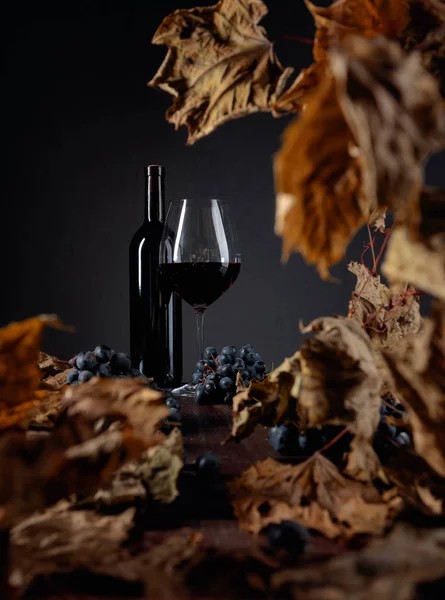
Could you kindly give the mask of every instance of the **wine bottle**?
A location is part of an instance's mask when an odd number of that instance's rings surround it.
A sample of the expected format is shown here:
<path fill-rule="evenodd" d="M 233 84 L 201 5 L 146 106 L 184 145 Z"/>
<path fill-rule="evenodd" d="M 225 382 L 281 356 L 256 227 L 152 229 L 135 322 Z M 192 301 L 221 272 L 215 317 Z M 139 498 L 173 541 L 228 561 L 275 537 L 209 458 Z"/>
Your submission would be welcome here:
<path fill-rule="evenodd" d="M 159 165 L 150 165 L 145 170 L 145 220 L 133 237 L 130 246 L 130 354 L 133 368 L 137 368 L 146 376 L 153 379 L 161 386 L 175 386 L 181 384 L 182 374 L 182 324 L 181 299 L 177 294 L 161 292 L 159 272 L 159 248 L 162 235 L 165 212 L 164 187 L 165 183 L 165 168 Z"/>

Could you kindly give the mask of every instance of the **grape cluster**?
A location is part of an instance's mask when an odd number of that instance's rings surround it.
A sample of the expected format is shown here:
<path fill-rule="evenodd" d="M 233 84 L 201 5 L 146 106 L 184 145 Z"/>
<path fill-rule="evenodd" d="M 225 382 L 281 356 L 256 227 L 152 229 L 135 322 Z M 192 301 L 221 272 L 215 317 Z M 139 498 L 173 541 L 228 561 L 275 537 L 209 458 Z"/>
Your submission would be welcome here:
<path fill-rule="evenodd" d="M 182 416 L 180 406 L 180 404 L 176 398 L 172 397 L 168 397 L 165 399 L 165 403 L 169 410 L 169 414 L 164 420 L 163 425 L 161 429 L 163 433 L 168 434 L 171 432 L 174 427 L 182 427 Z"/>
<path fill-rule="evenodd" d="M 393 399 L 391 395 L 389 395 L 383 399 L 380 411 L 380 420 L 378 428 L 374 438 L 374 449 L 378 455 L 382 463 L 384 463 L 397 453 L 397 449 L 403 447 L 408 447 L 412 446 L 412 439 L 408 429 L 409 428 L 392 425 L 386 418 L 391 417 L 400 418 L 406 411 L 405 407 Z"/>
<path fill-rule="evenodd" d="M 243 346 L 239 350 L 234 346 L 225 346 L 219 354 L 215 347 L 207 347 L 202 358 L 196 365 L 196 371 L 193 375 L 192 382 L 196 384 L 195 395 L 196 404 L 205 404 L 230 403 L 235 393 L 237 373 L 246 385 L 253 381 L 263 381 L 267 368 L 260 354 L 256 353 L 252 345 L 248 344 Z"/>
<path fill-rule="evenodd" d="M 139 370 L 131 368 L 131 362 L 129 357 L 123 353 L 116 353 L 109 347 L 105 345 L 99 345 L 92 351 L 81 352 L 71 359 L 69 362 L 74 368 L 68 372 L 66 382 L 69 384 L 77 384 L 86 382 L 94 376 L 105 378 L 138 378 L 147 379 Z"/>
<path fill-rule="evenodd" d="M 311 538 L 308 530 L 304 527 L 295 521 L 285 520 L 278 524 L 272 524 L 268 526 L 265 533 L 268 544 L 274 548 L 284 550 L 293 557 L 296 557 L 304 553 L 307 549 Z"/>

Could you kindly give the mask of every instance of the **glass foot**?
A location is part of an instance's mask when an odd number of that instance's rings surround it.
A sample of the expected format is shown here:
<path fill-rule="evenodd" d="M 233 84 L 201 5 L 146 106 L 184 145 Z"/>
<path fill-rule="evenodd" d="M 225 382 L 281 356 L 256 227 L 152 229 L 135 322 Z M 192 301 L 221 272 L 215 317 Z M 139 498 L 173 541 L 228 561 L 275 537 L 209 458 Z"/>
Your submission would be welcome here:
<path fill-rule="evenodd" d="M 184 397 L 188 397 L 192 398 L 194 397 L 196 385 L 187 383 L 179 387 L 171 389 L 170 392 L 173 396 Z"/>

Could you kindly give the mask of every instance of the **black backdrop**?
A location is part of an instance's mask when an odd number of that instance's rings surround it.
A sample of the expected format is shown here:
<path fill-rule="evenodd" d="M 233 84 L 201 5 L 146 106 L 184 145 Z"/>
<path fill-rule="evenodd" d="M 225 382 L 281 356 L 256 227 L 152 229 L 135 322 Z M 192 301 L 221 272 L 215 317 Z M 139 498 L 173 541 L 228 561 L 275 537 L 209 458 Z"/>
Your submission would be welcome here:
<path fill-rule="evenodd" d="M 343 263 L 332 270 L 343 284 L 322 283 L 314 269 L 296 255 L 286 267 L 280 264 L 281 241 L 273 233 L 274 205 L 272 158 L 280 143 L 280 135 L 289 119 L 260 114 L 229 123 L 191 148 L 185 145 L 186 131 L 175 132 L 163 117 L 171 97 L 146 86 L 165 56 L 165 47 L 151 46 L 151 37 L 163 17 L 176 8 L 210 4 L 193 0 L 134 1 L 118 2 L 33 3 L 29 6 L 14 2 L 2 22 L 3 148 L 1 235 L 2 279 L 0 320 L 3 324 L 42 312 L 56 312 L 67 324 L 76 325 L 76 333 L 51 333 L 46 340 L 46 350 L 67 358 L 76 352 L 104 342 L 119 350 L 128 351 L 127 251 L 130 238 L 141 222 L 143 211 L 143 165 L 160 162 L 167 167 L 167 200 L 196 194 L 220 197 L 231 204 L 244 258 L 240 277 L 231 291 L 212 306 L 206 316 L 206 343 L 216 345 L 252 343 L 269 363 L 278 362 L 297 348 L 301 340 L 297 323 L 330 313 L 345 314 L 354 279 Z M 302 0 L 274 1 L 264 22 L 272 40 L 284 35 L 313 36 L 313 24 Z M 277 49 L 282 63 L 300 68 L 311 63 L 311 47 L 292 41 L 278 41 Z M 191 372 L 196 353 L 193 309 L 184 304 L 184 373 Z M 428 183 L 445 186 L 443 156 L 436 156 L 427 167 Z M 348 259 L 358 259 L 368 234 L 360 232 L 349 249 Z"/>

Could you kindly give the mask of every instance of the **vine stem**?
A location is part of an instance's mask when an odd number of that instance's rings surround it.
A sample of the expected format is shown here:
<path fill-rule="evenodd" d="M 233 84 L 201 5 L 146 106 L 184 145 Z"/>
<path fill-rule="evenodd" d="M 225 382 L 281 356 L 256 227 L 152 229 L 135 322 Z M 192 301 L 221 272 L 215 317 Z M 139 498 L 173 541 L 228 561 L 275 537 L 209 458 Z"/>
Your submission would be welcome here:
<path fill-rule="evenodd" d="M 345 435 L 348 430 L 347 427 L 343 427 L 345 428 L 341 431 L 331 440 L 323 447 L 316 452 L 320 453 L 325 451 L 331 447 Z"/>
<path fill-rule="evenodd" d="M 373 270 L 377 269 L 376 268 L 376 259 L 374 247 L 375 238 L 373 238 L 369 224 L 367 226 L 369 238 L 370 242 L 369 243 L 371 249 L 373 261 Z"/>

